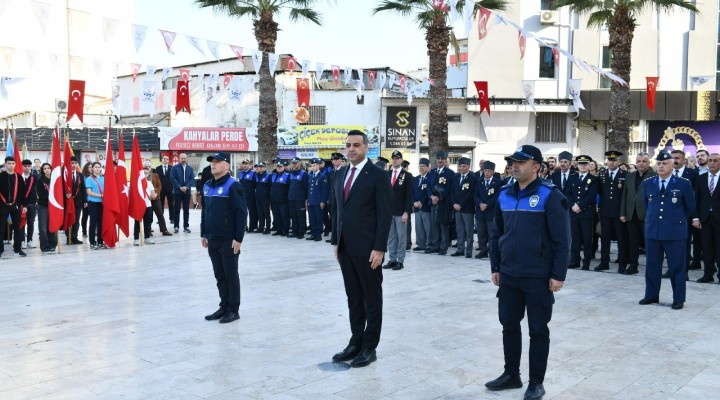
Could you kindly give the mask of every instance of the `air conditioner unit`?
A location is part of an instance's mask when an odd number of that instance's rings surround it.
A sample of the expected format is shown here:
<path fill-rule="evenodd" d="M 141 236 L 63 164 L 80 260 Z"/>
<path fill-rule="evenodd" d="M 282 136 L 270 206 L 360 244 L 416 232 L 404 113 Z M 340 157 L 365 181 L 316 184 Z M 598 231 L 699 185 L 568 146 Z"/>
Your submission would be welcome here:
<path fill-rule="evenodd" d="M 67 101 L 64 99 L 55 99 L 55 108 L 56 112 L 60 113 L 61 112 L 66 112 L 67 110 Z"/>
<path fill-rule="evenodd" d="M 55 114 L 48 112 L 35 112 L 35 120 L 34 125 L 38 127 L 50 127 L 54 126 L 57 121 L 57 117 Z"/>
<path fill-rule="evenodd" d="M 558 24 L 559 18 L 558 12 L 553 10 L 541 10 L 540 13 L 540 20 L 541 24 L 546 25 L 554 25 Z"/>
<path fill-rule="evenodd" d="M 633 121 L 630 132 L 630 140 L 633 142 L 647 142 L 647 138 L 646 121 L 643 120 L 639 121 Z"/>

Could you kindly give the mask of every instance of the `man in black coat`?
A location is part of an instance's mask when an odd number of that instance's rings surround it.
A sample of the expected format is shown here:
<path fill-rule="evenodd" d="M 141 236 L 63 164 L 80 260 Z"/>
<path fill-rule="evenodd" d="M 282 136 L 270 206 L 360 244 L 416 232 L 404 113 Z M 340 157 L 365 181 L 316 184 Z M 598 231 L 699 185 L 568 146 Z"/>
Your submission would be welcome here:
<path fill-rule="evenodd" d="M 580 154 L 577 158 L 577 165 L 579 172 L 577 176 L 571 185 L 570 190 L 570 201 L 571 244 L 570 263 L 569 268 L 578 268 L 581 262 L 580 253 L 580 249 L 582 246 L 584 255 L 582 262 L 582 270 L 588 270 L 592 256 L 592 245 L 594 230 L 594 221 L 596 210 L 596 200 L 599 184 L 599 178 L 589 173 L 586 165 L 593 160 L 588 156 Z"/>
<path fill-rule="evenodd" d="M 703 283 L 710 283 L 714 282 L 714 275 L 720 265 L 720 190 L 718 190 L 718 186 L 720 179 L 720 154 L 714 153 L 709 156 L 707 165 L 709 169 L 707 173 L 698 176 L 695 182 L 694 189 L 700 226 L 700 230 L 702 237 L 702 253 L 704 261 L 704 275 L 696 282 Z"/>
<path fill-rule="evenodd" d="M 158 175 L 160 179 L 162 190 L 159 194 L 161 206 L 164 206 L 167 198 L 167 207 L 169 211 L 169 216 L 170 224 L 174 224 L 174 206 L 173 187 L 170 176 L 172 166 L 169 165 L 169 156 L 162 156 L 162 164 L 157 167 L 155 171 Z"/>
<path fill-rule="evenodd" d="M 457 236 L 457 251 L 451 255 L 455 257 L 464 255 L 467 258 L 472 258 L 473 242 L 474 212 L 474 195 L 476 180 L 476 175 L 469 171 L 471 160 L 466 157 L 461 157 L 458 162 L 458 172 L 455 176 L 451 188 L 451 200 L 455 216 L 455 224 Z"/>
<path fill-rule="evenodd" d="M 622 193 L 625 182 L 626 173 L 619 166 L 623 153 L 611 150 L 605 153 L 608 164 L 608 168 L 599 174 L 600 184 L 598 192 L 600 196 L 599 213 L 601 228 L 601 257 L 600 264 L 593 270 L 600 271 L 609 270 L 611 239 L 616 238 L 618 253 L 617 257 L 619 264 L 617 273 L 624 274 L 628 263 L 626 226 L 620 219 L 620 211 L 622 199 Z"/>
<path fill-rule="evenodd" d="M 67 238 L 67 244 L 77 245 L 84 243 L 78 239 L 79 226 L 81 211 L 87 207 L 87 193 L 84 181 L 84 178 L 79 168 L 79 164 L 76 156 L 71 156 L 70 178 L 72 182 L 72 193 L 66 193 L 67 201 L 73 201 L 75 209 L 75 222 L 70 229 L 71 236 Z M 66 230 L 66 237 L 68 233 Z"/>
<path fill-rule="evenodd" d="M 403 157 L 401 151 L 395 150 L 392 154 L 392 167 L 388 174 L 392 189 L 392 222 L 389 233 L 388 250 L 389 255 L 388 262 L 383 268 L 397 270 L 403 269 L 406 250 L 407 237 L 407 224 L 409 221 L 412 210 L 412 202 L 413 194 L 412 190 L 413 176 L 408 172 L 402 168 Z"/>
<path fill-rule="evenodd" d="M 346 141 L 346 149 L 350 164 L 338 171 L 334 190 L 335 194 L 336 218 L 332 226 L 331 242 L 340 265 L 348 302 L 350 322 L 352 335 L 346 348 L 333 356 L 333 361 L 351 361 L 350 365 L 354 367 L 363 367 L 376 360 L 376 348 L 379 342 L 381 330 L 383 297 L 382 292 L 382 265 L 392 221 L 391 204 L 392 191 L 387 173 L 369 163 L 366 154 L 368 150 L 367 136 L 361 131 L 353 130 L 348 133 Z"/>
<path fill-rule="evenodd" d="M 571 188 L 574 183 L 578 179 L 577 172 L 572 170 L 571 166 L 573 155 L 566 151 L 564 151 L 559 154 L 559 168 L 557 169 L 550 175 L 552 183 L 559 188 L 562 193 L 565 194 L 571 204 L 572 200 Z"/>
<path fill-rule="evenodd" d="M 474 257 L 478 259 L 488 258 L 489 254 L 489 239 L 494 225 L 495 209 L 497 202 L 497 196 L 502 186 L 501 179 L 495 175 L 496 164 L 490 161 L 483 162 L 483 173 L 479 176 L 477 181 L 474 195 L 475 209 L 475 219 L 477 223 L 477 229 L 478 243 L 480 252 Z"/>
<path fill-rule="evenodd" d="M 25 195 L 26 191 L 25 185 L 21 175 L 15 171 L 16 162 L 13 157 L 9 156 L 5 158 L 5 171 L 0 172 L 0 239 L 0 257 L 4 251 L 4 240 L 6 236 L 6 232 L 8 217 L 9 215 L 12 221 L 13 237 L 13 247 L 15 254 L 23 257 L 27 255 L 21 250 L 21 243 L 23 240 L 23 233 L 20 226 L 21 216 L 26 203 Z"/>
<path fill-rule="evenodd" d="M 701 269 L 700 262 L 702 258 L 701 250 L 702 246 L 701 241 L 701 234 L 692 225 L 692 221 L 688 221 L 688 231 L 686 260 L 688 264 L 687 270 L 692 270 Z M 673 150 L 671 154 L 673 158 L 673 168 L 672 175 L 676 177 L 681 177 L 689 180 L 692 186 L 694 186 L 699 174 L 695 169 L 687 168 L 685 154 L 682 150 Z M 662 277 L 667 277 L 667 271 Z M 692 250 L 692 258 L 691 255 L 691 248 Z"/>

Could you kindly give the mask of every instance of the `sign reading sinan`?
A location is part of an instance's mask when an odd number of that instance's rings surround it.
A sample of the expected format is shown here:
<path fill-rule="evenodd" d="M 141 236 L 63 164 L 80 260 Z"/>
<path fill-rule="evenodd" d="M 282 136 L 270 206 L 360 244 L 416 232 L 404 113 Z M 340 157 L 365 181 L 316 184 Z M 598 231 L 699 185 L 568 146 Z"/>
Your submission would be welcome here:
<path fill-rule="evenodd" d="M 386 128 L 385 137 L 386 135 L 386 144 L 385 148 L 392 149 L 414 149 L 416 145 L 417 135 L 416 124 L 417 114 L 416 107 L 387 107 Z"/>

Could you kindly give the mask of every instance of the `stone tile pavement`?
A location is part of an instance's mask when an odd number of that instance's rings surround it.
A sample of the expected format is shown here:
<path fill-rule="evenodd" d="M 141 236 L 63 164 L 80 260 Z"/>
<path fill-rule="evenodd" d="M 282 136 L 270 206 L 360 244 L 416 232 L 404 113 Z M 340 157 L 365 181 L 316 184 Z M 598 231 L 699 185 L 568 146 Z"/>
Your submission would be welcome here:
<path fill-rule="evenodd" d="M 252 234 L 244 241 L 241 259 L 242 320 L 226 325 L 205 321 L 202 316 L 215 310 L 218 300 L 209 260 L 199 243 L 199 212 L 191 209 L 192 233 L 157 239 L 157 244 L 133 248 L 131 239 L 123 239 L 117 249 L 93 251 L 86 245 L 63 248 L 63 255 L 43 255 L 31 249 L 27 258 L 15 258 L 7 252 L 0 261 L 0 399 L 201 399 L 521 399 L 524 389 L 495 393 L 486 391 L 483 384 L 503 371 L 501 327 L 497 319 L 495 289 L 490 282 L 488 261 L 409 253 L 402 271 L 385 271 L 384 327 L 377 362 L 366 368 L 342 370 L 329 363 L 331 356 L 345 346 L 350 334 L 341 275 L 329 244 Z M 685 310 L 672 311 L 669 282 L 664 281 L 660 305 L 637 306 L 643 294 L 644 277 L 570 270 L 565 288 L 557 294 L 551 330 L 551 352 L 545 385 L 548 399 L 714 399 L 720 389 L 719 285 L 689 283 Z M 523 354 L 522 377 L 527 380 L 527 354 Z M 691 270 L 691 279 L 702 273 Z"/>

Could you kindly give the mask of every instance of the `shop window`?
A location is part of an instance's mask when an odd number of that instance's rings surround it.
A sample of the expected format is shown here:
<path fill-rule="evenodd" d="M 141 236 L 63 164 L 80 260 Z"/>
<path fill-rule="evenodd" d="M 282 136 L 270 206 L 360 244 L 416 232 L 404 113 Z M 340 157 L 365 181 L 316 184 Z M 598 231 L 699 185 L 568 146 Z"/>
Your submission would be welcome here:
<path fill-rule="evenodd" d="M 536 120 L 535 142 L 542 143 L 566 143 L 566 135 L 567 113 L 537 113 Z"/>

